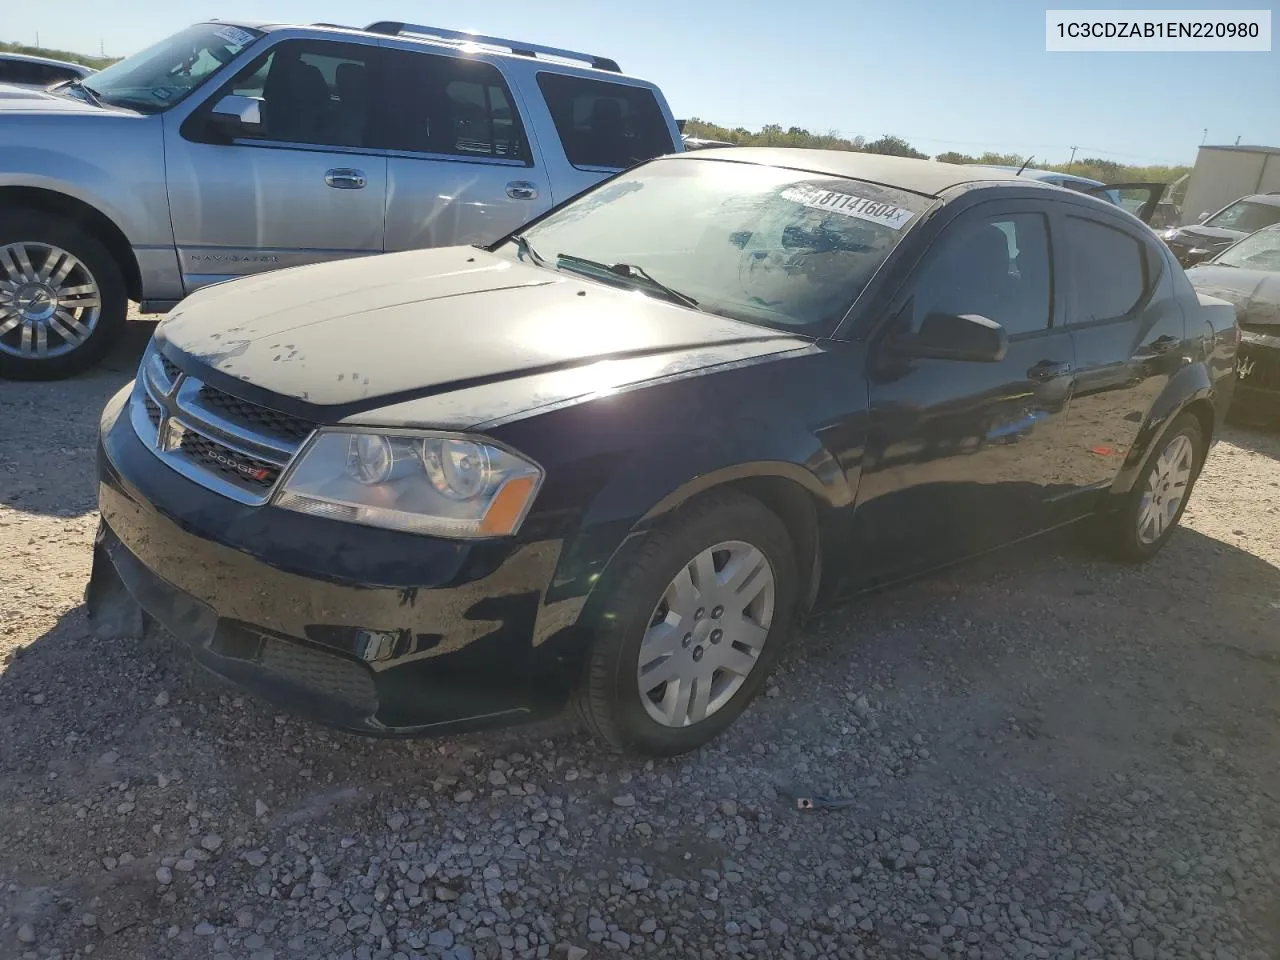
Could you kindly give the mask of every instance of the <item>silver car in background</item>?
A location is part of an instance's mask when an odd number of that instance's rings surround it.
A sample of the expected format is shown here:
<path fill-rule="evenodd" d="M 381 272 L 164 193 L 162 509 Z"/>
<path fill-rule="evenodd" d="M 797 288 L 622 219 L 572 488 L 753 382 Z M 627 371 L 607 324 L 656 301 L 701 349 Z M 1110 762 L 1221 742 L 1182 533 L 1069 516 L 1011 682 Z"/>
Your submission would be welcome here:
<path fill-rule="evenodd" d="M 363 28 L 210 22 L 194 25 L 94 75 L 49 91 L 0 92 L 0 377 L 52 379 L 79 372 L 99 360 L 124 322 L 128 300 L 140 302 L 142 312 L 165 312 L 201 286 L 266 270 L 382 252 L 493 241 L 598 181 L 641 160 L 681 149 L 676 121 L 657 86 L 622 74 L 614 61 L 585 53 L 410 24 L 382 22 Z"/>

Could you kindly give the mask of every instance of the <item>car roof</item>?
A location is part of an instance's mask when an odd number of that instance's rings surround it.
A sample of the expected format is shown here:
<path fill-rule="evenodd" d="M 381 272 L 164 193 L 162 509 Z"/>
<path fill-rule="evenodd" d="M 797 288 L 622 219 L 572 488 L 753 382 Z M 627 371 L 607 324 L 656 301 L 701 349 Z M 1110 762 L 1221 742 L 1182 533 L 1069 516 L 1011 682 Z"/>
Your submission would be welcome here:
<path fill-rule="evenodd" d="M 1266 193 L 1246 196 L 1239 198 L 1236 202 L 1245 201 L 1270 205 L 1280 206 L 1280 193 Z"/>
<path fill-rule="evenodd" d="M 33 63 L 48 66 L 53 66 L 70 69 L 74 71 L 87 73 L 96 72 L 93 68 L 82 64 L 34 55 L 5 52 L 0 52 L 0 59 Z"/>
<path fill-rule="evenodd" d="M 1089 178 L 1056 171 L 1033 168 L 1022 169 L 1018 167 L 1003 165 L 991 165 L 992 169 L 1009 170 L 1017 172 L 1021 169 L 1021 176 L 1039 180 L 1055 179 L 1066 180 L 1091 186 L 1104 186 L 1103 182 Z"/>
<path fill-rule="evenodd" d="M 701 160 L 723 160 L 773 166 L 872 182 L 934 197 L 953 187 L 968 183 L 994 181 L 1013 183 L 1027 182 L 1013 173 L 979 165 L 959 165 L 936 161 L 861 152 L 795 148 L 732 147 L 704 149 L 678 156 Z"/>

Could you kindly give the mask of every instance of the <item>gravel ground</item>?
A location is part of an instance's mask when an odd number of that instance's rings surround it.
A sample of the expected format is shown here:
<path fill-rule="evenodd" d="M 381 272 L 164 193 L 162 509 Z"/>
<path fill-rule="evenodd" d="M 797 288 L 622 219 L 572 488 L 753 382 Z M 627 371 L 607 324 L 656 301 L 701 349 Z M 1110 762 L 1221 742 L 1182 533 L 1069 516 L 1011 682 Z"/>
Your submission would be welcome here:
<path fill-rule="evenodd" d="M 449 740 L 385 743 L 336 734 L 279 714 L 200 675 L 161 637 L 95 636 L 81 606 L 95 524 L 92 460 L 97 414 L 106 398 L 130 378 L 148 329 L 142 326 L 101 370 L 70 383 L 0 385 L 0 957 L 291 958 L 684 957 L 1213 958 L 1280 958 L 1280 431 L 1231 427 L 1207 467 L 1182 530 L 1153 563 L 1136 569 L 1098 562 L 1069 535 L 1004 552 L 958 570 L 872 597 L 805 629 L 762 699 L 714 746 L 674 763 L 608 757 L 568 721 Z M 798 811 L 796 796 L 846 798 L 841 808 Z"/>

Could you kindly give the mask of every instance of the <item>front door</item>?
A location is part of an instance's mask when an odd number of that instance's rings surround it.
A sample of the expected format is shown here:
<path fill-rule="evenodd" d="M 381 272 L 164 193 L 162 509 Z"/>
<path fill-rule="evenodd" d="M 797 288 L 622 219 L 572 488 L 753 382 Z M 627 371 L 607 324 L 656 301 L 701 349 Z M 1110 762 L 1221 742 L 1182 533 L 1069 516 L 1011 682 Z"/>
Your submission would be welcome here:
<path fill-rule="evenodd" d="M 380 100 L 383 130 L 380 139 L 392 148 L 388 161 L 388 185 L 385 208 L 385 247 L 386 251 L 493 242 L 548 209 L 552 203 L 547 172 L 530 147 L 522 114 L 500 71 L 491 64 L 470 59 L 388 48 L 385 52 L 387 58 L 388 95 Z"/>
<path fill-rule="evenodd" d="M 381 252 L 387 176 L 385 152 L 371 148 L 371 105 L 379 84 L 380 54 L 377 45 L 308 39 L 283 41 L 265 51 L 231 81 L 212 94 L 180 124 L 165 125 L 168 192 L 174 234 L 186 293 L 217 280 L 288 266 Z M 210 111 L 225 95 L 235 94 L 258 101 L 259 122 L 230 127 L 213 122 Z"/>
<path fill-rule="evenodd" d="M 1144 222 L 1150 224 L 1160 201 L 1167 187 L 1165 183 L 1148 183 L 1135 182 L 1127 183 L 1109 184 L 1088 189 L 1083 192 L 1100 197 L 1126 210 Z"/>
<path fill-rule="evenodd" d="M 948 226 L 889 311 L 894 318 L 870 348 L 869 432 L 854 516 L 855 554 L 862 551 L 850 588 L 869 584 L 856 575 L 857 568 L 879 571 L 876 580 L 888 580 L 956 559 L 1020 537 L 1042 527 L 1045 501 L 1054 496 L 1067 469 L 1059 462 L 1063 417 L 1072 391 L 1073 343 L 1060 321 L 1063 296 L 1055 283 L 1047 214 L 1042 205 L 1030 201 L 985 203 Z M 1009 339 L 1006 355 L 997 362 L 896 358 L 895 339 L 912 336 L 931 312 L 981 315 L 1003 326 Z"/>

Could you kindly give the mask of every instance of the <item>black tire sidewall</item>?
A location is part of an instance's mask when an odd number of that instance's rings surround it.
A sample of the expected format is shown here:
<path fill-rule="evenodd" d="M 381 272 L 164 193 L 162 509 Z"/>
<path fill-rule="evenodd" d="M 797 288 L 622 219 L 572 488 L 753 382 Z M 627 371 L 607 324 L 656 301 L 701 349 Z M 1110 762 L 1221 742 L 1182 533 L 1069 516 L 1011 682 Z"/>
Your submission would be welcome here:
<path fill-rule="evenodd" d="M 66 354 L 46 360 L 27 360 L 0 352 L 0 379 L 27 380 L 47 380 L 64 378 L 86 370 L 102 358 L 116 338 L 126 319 L 128 304 L 127 292 L 119 266 L 108 250 L 98 239 L 72 222 L 59 216 L 33 213 L 0 211 L 0 246 L 18 242 L 46 243 L 62 248 L 80 260 L 98 285 L 101 302 L 101 312 L 96 326 L 87 340 L 76 349 Z"/>
<path fill-rule="evenodd" d="M 609 737 L 617 747 L 653 755 L 672 756 L 693 750 L 719 735 L 738 717 L 763 686 L 782 653 L 794 626 L 798 579 L 791 540 L 782 521 L 757 500 L 741 495 L 717 497 L 679 512 L 661 529 L 658 549 L 643 551 L 635 566 L 630 569 L 607 604 L 609 615 L 601 619 L 593 652 L 595 690 L 585 691 L 604 703 L 614 735 Z M 641 645 L 653 611 L 668 585 L 683 566 L 708 547 L 731 539 L 747 542 L 761 550 L 772 567 L 775 583 L 774 617 L 759 660 L 733 698 L 705 720 L 688 728 L 665 727 L 650 718 L 641 701 L 635 674 Z"/>
<path fill-rule="evenodd" d="M 1153 447 L 1150 459 L 1138 476 L 1122 510 L 1117 517 L 1116 546 L 1123 559 L 1145 560 L 1159 552 L 1175 531 L 1189 502 L 1204 462 L 1207 444 L 1199 420 L 1191 414 L 1183 414 L 1172 422 Z M 1141 541 L 1138 534 L 1137 521 L 1148 479 L 1168 446 L 1180 435 L 1185 435 L 1192 442 L 1195 459 L 1189 484 L 1173 520 L 1156 540 L 1149 544 Z"/>

